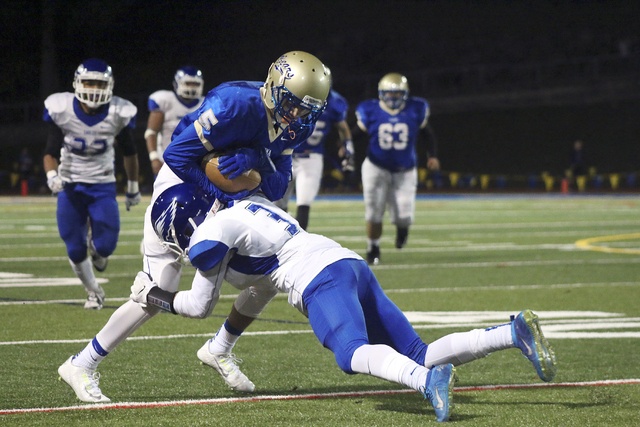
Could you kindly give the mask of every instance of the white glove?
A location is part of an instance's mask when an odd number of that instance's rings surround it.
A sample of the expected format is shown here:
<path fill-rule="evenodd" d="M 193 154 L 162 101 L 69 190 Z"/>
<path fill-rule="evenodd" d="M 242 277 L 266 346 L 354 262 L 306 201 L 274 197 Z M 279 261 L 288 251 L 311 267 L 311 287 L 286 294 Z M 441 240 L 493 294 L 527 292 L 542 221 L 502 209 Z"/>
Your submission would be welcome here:
<path fill-rule="evenodd" d="M 152 288 L 157 286 L 149 277 L 145 272 L 139 271 L 131 287 L 130 299 L 135 302 L 139 304 L 143 307 L 147 307 L 147 296 L 149 292 Z"/>
<path fill-rule="evenodd" d="M 54 195 L 58 193 L 63 190 L 64 186 L 64 182 L 58 174 L 56 170 L 52 170 L 46 173 L 47 179 L 47 184 L 50 189 Z"/>
<path fill-rule="evenodd" d="M 139 190 L 139 186 L 137 181 L 131 181 L 129 180 L 127 185 L 126 198 L 125 202 L 126 210 L 129 211 L 131 207 L 139 204 L 141 200 L 141 195 Z"/>

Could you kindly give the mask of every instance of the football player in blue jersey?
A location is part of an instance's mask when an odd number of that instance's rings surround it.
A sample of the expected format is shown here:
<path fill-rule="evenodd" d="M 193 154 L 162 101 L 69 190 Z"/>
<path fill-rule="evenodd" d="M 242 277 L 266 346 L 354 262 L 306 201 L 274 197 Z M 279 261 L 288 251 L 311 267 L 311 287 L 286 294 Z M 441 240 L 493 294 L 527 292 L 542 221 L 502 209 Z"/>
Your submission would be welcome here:
<path fill-rule="evenodd" d="M 428 120 L 430 111 L 427 101 L 419 97 L 409 96 L 409 85 L 406 77 L 398 73 L 388 73 L 380 80 L 378 86 L 378 99 L 367 100 L 359 104 L 356 109 L 357 127 L 353 132 L 355 139 L 364 131 L 368 134 L 369 140 L 366 157 L 361 168 L 367 236 L 367 261 L 373 265 L 378 264 L 380 257 L 379 241 L 382 234 L 382 219 L 388 205 L 391 222 L 396 226 L 395 246 L 399 249 L 406 245 L 409 228 L 413 221 L 415 210 L 415 199 L 418 181 L 416 148 L 420 137 L 427 142 L 427 166 L 429 170 L 438 170 L 440 166 L 437 156 L 437 144 Z"/>
<path fill-rule="evenodd" d="M 152 281 L 146 272 L 139 272 L 132 286 L 131 299 L 145 307 L 149 306 L 186 317 L 204 318 L 210 315 L 218 299 L 223 279 L 240 290 L 276 290 L 288 294 L 289 303 L 307 317 L 318 340 L 334 353 L 337 364 L 347 374 L 364 373 L 401 384 L 420 392 L 434 407 L 438 421 L 447 421 L 450 413 L 455 366 L 488 356 L 493 351 L 518 348 L 531 362 L 542 380 L 551 382 L 556 372 L 555 355 L 541 331 L 537 316 L 530 310 L 520 312 L 511 322 L 489 328 L 447 335 L 428 345 L 421 339 L 400 309 L 386 296 L 372 271 L 360 256 L 326 237 L 305 232 L 295 219 L 258 194 L 234 203 L 230 208 L 211 212 L 203 219 L 197 210 L 184 209 L 173 215 L 172 197 L 179 192 L 194 193 L 189 184 L 180 184 L 168 190 L 170 198 L 160 197 L 153 209 L 151 221 L 159 238 L 178 250 L 184 250 L 197 271 L 190 290 L 177 292 L 167 290 Z M 216 340 L 216 335 L 197 352 L 200 358 Z"/>
<path fill-rule="evenodd" d="M 249 169 L 259 169 L 262 177 L 260 188 L 272 201 L 283 197 L 291 175 L 291 154 L 293 148 L 312 133 L 315 122 L 324 110 L 331 85 L 330 72 L 318 58 L 306 52 L 292 51 L 281 56 L 271 65 L 265 82 L 243 81 L 223 83 L 208 93 L 198 110 L 184 117 L 174 132 L 172 139 L 164 154 L 165 163 L 156 177 L 151 202 L 145 214 L 143 249 L 143 268 L 146 273 L 168 291 L 177 291 L 184 261 L 157 237 L 151 222 L 151 211 L 159 196 L 174 185 L 189 182 L 197 186 L 212 202 L 225 203 L 250 193 L 245 191 L 232 195 L 226 194 L 209 181 L 200 165 L 203 156 L 215 149 L 224 153 L 219 159 L 219 170 L 232 179 Z M 72 386 L 81 400 L 89 402 L 101 402 L 108 401 L 91 378 L 100 363 L 112 350 L 145 322 L 160 311 L 153 307 L 144 308 L 130 301 L 116 310 L 107 323 L 81 352 L 67 360 L 59 369 L 60 377 Z M 258 315 L 276 293 L 266 290 L 254 292 L 248 288 L 236 301 L 218 336 L 221 345 L 207 347 L 206 352 L 198 352 L 198 358 L 218 371 L 231 389 L 250 393 L 256 387 L 240 370 L 230 350 L 242 332 Z M 175 201 L 176 210 L 183 209 L 193 201 L 193 196 Z"/>
<path fill-rule="evenodd" d="M 290 198 L 295 189 L 297 211 L 296 218 L 302 228 L 306 230 L 308 226 L 310 208 L 320 189 L 324 166 L 323 160 L 325 148 L 325 142 L 334 125 L 337 130 L 339 139 L 339 155 L 342 159 L 342 168 L 344 172 L 353 172 L 355 168 L 355 153 L 350 130 L 346 120 L 347 118 L 348 104 L 345 98 L 334 90 L 331 90 L 327 102 L 327 107 L 316 123 L 314 131 L 310 137 L 296 148 L 293 153 L 292 179 L 283 198 L 276 202 L 277 206 L 287 212 Z"/>
<path fill-rule="evenodd" d="M 132 131 L 135 126 L 137 109 L 131 102 L 113 95 L 114 78 L 111 67 L 101 59 L 87 59 L 80 64 L 75 72 L 73 84 L 74 93 L 67 92 L 51 94 L 45 101 L 44 120 L 49 126 L 47 142 L 43 158 L 43 164 L 49 188 L 57 198 L 57 218 L 59 233 L 65 244 L 72 269 L 82 282 L 88 294 L 84 309 L 101 309 L 106 295 L 96 280 L 93 268 L 101 272 L 107 267 L 108 257 L 115 251 L 120 227 L 119 213 L 116 197 L 115 158 L 114 143 L 118 143 L 123 153 L 124 168 L 128 179 L 126 195 L 126 210 L 140 202 L 138 179 L 138 157 Z"/>
<path fill-rule="evenodd" d="M 191 66 L 183 66 L 176 71 L 173 81 L 173 91 L 167 90 L 159 90 L 151 94 L 148 99 L 148 107 L 149 113 L 146 130 L 144 136 L 154 176 L 157 175 L 163 163 L 163 154 L 165 146 L 169 143 L 174 130 L 182 118 L 197 109 L 203 100 L 204 79 L 201 70 Z"/>

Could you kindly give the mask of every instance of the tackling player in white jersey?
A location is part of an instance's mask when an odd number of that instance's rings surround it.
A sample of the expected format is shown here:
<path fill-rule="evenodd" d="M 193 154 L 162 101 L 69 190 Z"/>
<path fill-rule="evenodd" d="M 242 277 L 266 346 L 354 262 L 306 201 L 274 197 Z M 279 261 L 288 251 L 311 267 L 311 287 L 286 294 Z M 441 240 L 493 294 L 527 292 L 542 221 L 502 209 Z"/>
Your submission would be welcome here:
<path fill-rule="evenodd" d="M 280 56 L 271 66 L 265 83 L 241 81 L 223 83 L 208 93 L 199 109 L 183 119 L 174 133 L 173 140 L 165 152 L 165 162 L 155 180 L 151 203 L 145 212 L 143 269 L 167 291 L 177 291 L 182 271 L 181 259 L 158 239 L 151 222 L 151 211 L 158 197 L 173 186 L 184 181 L 196 184 L 210 199 L 224 202 L 250 193 L 228 195 L 210 182 L 200 167 L 201 158 L 213 149 L 226 153 L 220 159 L 220 171 L 233 178 L 252 168 L 259 168 L 262 178 L 260 189 L 273 200 L 281 198 L 290 179 L 292 147 L 309 136 L 317 119 L 324 109 L 331 84 L 329 71 L 318 58 L 305 52 L 295 51 Z M 59 369 L 60 377 L 72 386 L 81 400 L 89 402 L 109 401 L 101 392 L 93 377 L 99 363 L 128 336 L 160 310 L 153 307 L 144 308 L 130 301 L 116 310 L 107 323 L 81 352 L 67 360 Z M 252 392 L 255 385 L 241 372 L 231 351 L 243 330 L 257 317 L 276 291 L 264 289 L 254 292 L 248 288 L 237 299 L 229 316 L 217 336 L 216 343 L 197 354 L 201 360 L 218 371 L 230 388 L 239 391 Z M 176 206 L 181 210 L 194 202 L 194 194 L 185 196 Z"/>
<path fill-rule="evenodd" d="M 111 67 L 100 59 L 88 59 L 81 63 L 75 72 L 73 84 L 75 93 L 68 92 L 52 94 L 45 101 L 44 121 L 50 125 L 43 163 L 49 188 L 57 198 L 57 218 L 59 233 L 65 243 L 69 260 L 73 270 L 80 279 L 88 294 L 84 307 L 88 309 L 101 309 L 106 295 L 97 282 L 92 265 L 100 272 L 106 268 L 108 258 L 116 248 L 120 226 L 119 213 L 116 198 L 115 158 L 114 145 L 117 141 L 123 153 L 124 167 L 128 180 L 126 196 L 126 210 L 140 202 L 138 179 L 138 156 L 132 133 L 135 123 L 137 109 L 131 102 L 113 95 L 114 80 Z M 88 248 L 91 258 L 86 256 Z"/>
<path fill-rule="evenodd" d="M 407 241 L 409 227 L 413 223 L 418 179 L 416 147 L 419 135 L 427 141 L 427 166 L 429 170 L 438 170 L 440 166 L 436 151 L 436 140 L 428 124 L 429 106 L 425 99 L 409 96 L 409 86 L 406 77 L 397 73 L 389 73 L 380 80 L 378 86 L 378 98 L 365 101 L 359 104 L 356 110 L 357 123 L 358 127 L 353 132 L 355 138 L 362 132 L 366 132 L 369 137 L 367 155 L 362 165 L 361 172 L 367 230 L 367 261 L 372 265 L 378 264 L 380 257 L 379 241 L 382 234 L 382 222 L 385 211 L 388 205 L 391 221 L 396 227 L 395 247 L 401 249 Z"/>
<path fill-rule="evenodd" d="M 295 148 L 293 154 L 292 179 L 283 198 L 276 202 L 277 206 L 287 212 L 290 198 L 295 189 L 297 211 L 296 218 L 302 228 L 307 229 L 311 205 L 318 193 L 320 188 L 323 174 L 324 164 L 323 159 L 326 139 L 335 125 L 339 138 L 339 155 L 342 159 L 342 168 L 345 173 L 352 173 L 355 169 L 355 153 L 350 130 L 346 121 L 348 108 L 348 104 L 345 98 L 335 91 L 331 89 L 327 102 L 327 107 L 316 123 L 314 131 L 308 139 Z"/>
<path fill-rule="evenodd" d="M 181 184 L 166 190 L 168 197 L 161 195 L 152 211 L 151 221 L 159 237 L 174 248 L 184 250 L 197 271 L 190 290 L 177 292 L 164 290 L 143 271 L 138 274 L 132 286 L 131 299 L 146 307 L 153 307 L 186 317 L 203 318 L 210 315 L 218 299 L 223 279 L 242 291 L 277 290 L 288 294 L 289 303 L 307 317 L 318 340 L 334 353 L 338 366 L 347 374 L 364 373 L 405 385 L 423 394 L 435 408 L 437 421 L 446 421 L 450 414 L 455 365 L 466 363 L 486 356 L 493 351 L 515 348 L 520 349 L 532 363 L 541 379 L 551 381 L 556 373 L 555 356 L 540 329 L 536 315 L 529 310 L 522 312 L 509 323 L 488 328 L 447 335 L 428 345 L 418 335 L 402 312 L 385 294 L 367 263 L 357 254 L 324 236 L 306 233 L 292 217 L 259 194 L 234 203 L 230 208 L 210 212 L 202 222 L 200 208 L 189 214 L 189 208 L 176 210 L 180 193 L 194 194 L 192 184 Z M 198 353 L 206 352 L 209 341 Z M 190 222 L 185 216 L 193 216 Z"/>
<path fill-rule="evenodd" d="M 148 99 L 149 116 L 147 122 L 147 128 L 144 135 L 154 176 L 157 175 L 163 163 L 163 154 L 165 146 L 171 141 L 172 134 L 178 124 L 183 117 L 197 109 L 203 100 L 202 96 L 204 84 L 202 72 L 193 66 L 183 66 L 176 71 L 173 82 L 173 91 L 167 90 L 159 90 L 151 94 Z"/>

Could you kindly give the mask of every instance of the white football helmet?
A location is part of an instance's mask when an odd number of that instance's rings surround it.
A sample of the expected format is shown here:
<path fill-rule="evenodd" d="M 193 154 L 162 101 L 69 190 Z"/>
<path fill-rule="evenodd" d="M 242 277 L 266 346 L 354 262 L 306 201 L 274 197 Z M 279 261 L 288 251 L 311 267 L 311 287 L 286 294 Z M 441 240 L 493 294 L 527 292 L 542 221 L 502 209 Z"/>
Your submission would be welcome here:
<path fill-rule="evenodd" d="M 110 102 L 112 98 L 113 94 L 114 79 L 111 67 L 103 60 L 92 58 L 82 62 L 75 71 L 73 85 L 76 98 L 91 109 L 95 109 Z"/>
<path fill-rule="evenodd" d="M 276 124 L 281 130 L 295 122 L 302 127 L 313 127 L 326 106 L 326 102 L 331 86 L 331 72 L 320 60 L 313 55 L 302 51 L 291 51 L 280 56 L 271 66 L 262 92 L 264 105 L 274 112 Z"/>
<path fill-rule="evenodd" d="M 183 66 L 177 70 L 174 77 L 173 86 L 175 93 L 180 97 L 184 99 L 198 99 L 202 96 L 204 83 L 202 71 L 192 66 Z"/>
<path fill-rule="evenodd" d="M 382 77 L 378 85 L 378 94 L 379 98 L 389 109 L 396 110 L 402 109 L 409 96 L 409 87 L 407 78 L 405 76 L 398 73 L 389 73 Z"/>

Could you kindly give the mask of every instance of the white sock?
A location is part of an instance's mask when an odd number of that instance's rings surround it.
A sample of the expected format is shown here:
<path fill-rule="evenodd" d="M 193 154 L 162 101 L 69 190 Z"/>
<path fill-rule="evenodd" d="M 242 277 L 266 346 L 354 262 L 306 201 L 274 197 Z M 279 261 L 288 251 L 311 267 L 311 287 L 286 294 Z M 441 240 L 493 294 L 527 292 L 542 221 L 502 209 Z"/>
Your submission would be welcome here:
<path fill-rule="evenodd" d="M 96 370 L 99 364 L 109 353 L 102 349 L 96 338 L 87 344 L 87 345 L 83 350 L 73 357 L 71 362 L 73 366 L 83 367 L 92 370 Z"/>
<path fill-rule="evenodd" d="M 488 356 L 492 351 L 502 350 L 513 347 L 510 324 L 506 324 L 486 329 L 478 329 L 467 332 L 455 333 L 445 336 L 428 345 L 425 358 L 425 366 L 430 367 L 443 364 L 451 363 L 456 366 Z"/>
<path fill-rule="evenodd" d="M 220 328 L 216 334 L 209 342 L 209 351 L 214 354 L 230 354 L 235 344 L 240 336 L 231 333 L 225 328 L 226 322 Z"/>
<path fill-rule="evenodd" d="M 73 263 L 69 258 L 69 262 L 73 270 L 77 276 L 81 281 L 88 292 L 99 292 L 99 287 L 94 273 L 92 264 L 89 257 L 81 262 L 77 264 Z"/>
<path fill-rule="evenodd" d="M 429 370 L 425 367 L 419 365 L 412 360 L 396 351 L 392 348 L 386 345 L 363 345 L 354 352 L 351 362 L 351 368 L 354 372 L 368 374 L 393 382 L 402 384 L 414 390 L 419 391 L 424 388 Z"/>
<path fill-rule="evenodd" d="M 367 239 L 367 251 L 369 251 L 371 250 L 373 246 L 379 246 L 380 240 L 381 239 Z"/>

